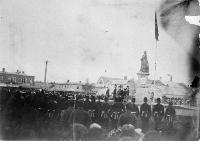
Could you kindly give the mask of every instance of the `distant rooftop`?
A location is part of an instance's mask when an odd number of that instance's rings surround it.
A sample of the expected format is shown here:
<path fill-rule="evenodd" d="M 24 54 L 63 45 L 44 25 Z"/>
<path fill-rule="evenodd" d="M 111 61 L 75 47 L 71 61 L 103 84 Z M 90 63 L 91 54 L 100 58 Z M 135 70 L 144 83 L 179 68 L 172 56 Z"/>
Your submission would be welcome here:
<path fill-rule="evenodd" d="M 105 83 L 110 82 L 114 80 L 124 80 L 120 78 L 115 78 L 102 76 L 98 79 L 103 79 L 103 80 Z"/>
<path fill-rule="evenodd" d="M 4 69 L 6 68 L 2 68 L 2 72 L 1 70 L 0 73 L 9 74 L 14 74 L 26 76 L 31 76 L 26 74 L 25 75 L 24 71 L 20 71 L 18 70 L 15 72 L 8 72 Z"/>

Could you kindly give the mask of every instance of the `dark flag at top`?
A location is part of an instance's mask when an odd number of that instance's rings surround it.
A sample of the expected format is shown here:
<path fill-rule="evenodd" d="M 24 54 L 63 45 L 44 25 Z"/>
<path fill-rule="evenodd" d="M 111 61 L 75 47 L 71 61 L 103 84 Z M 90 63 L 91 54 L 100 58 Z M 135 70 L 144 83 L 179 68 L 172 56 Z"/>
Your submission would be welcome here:
<path fill-rule="evenodd" d="M 158 37 L 159 35 L 158 30 L 157 17 L 157 13 L 155 11 L 155 38 L 158 42 Z"/>

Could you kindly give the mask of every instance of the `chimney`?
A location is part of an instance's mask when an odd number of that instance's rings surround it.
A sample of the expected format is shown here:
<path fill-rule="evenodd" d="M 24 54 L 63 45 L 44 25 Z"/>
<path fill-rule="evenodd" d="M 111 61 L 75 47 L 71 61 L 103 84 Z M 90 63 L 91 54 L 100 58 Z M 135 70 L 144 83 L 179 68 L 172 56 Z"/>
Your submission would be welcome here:
<path fill-rule="evenodd" d="M 2 68 L 2 72 L 5 72 L 5 68 Z"/>
<path fill-rule="evenodd" d="M 124 80 L 127 80 L 127 76 L 124 76 Z"/>

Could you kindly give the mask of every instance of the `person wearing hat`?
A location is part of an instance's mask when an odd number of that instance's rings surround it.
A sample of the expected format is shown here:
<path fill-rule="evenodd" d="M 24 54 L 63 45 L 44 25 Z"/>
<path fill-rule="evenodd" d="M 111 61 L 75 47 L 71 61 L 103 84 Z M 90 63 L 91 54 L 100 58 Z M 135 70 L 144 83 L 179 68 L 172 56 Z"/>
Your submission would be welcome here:
<path fill-rule="evenodd" d="M 173 122 L 176 116 L 176 112 L 174 107 L 173 106 L 173 102 L 171 101 L 170 100 L 169 105 L 166 109 L 165 114 L 164 116 L 166 121 L 167 121 L 167 124 L 169 128 L 173 128 Z"/>
<path fill-rule="evenodd" d="M 111 124 L 112 128 L 117 128 L 117 124 L 119 117 L 121 114 L 122 113 L 125 111 L 125 107 L 124 106 L 118 97 L 117 99 L 116 97 L 116 102 L 111 106 L 109 116 L 110 114 Z"/>
<path fill-rule="evenodd" d="M 101 109 L 102 107 L 101 96 L 97 96 L 96 109 L 97 109 L 96 114 L 96 122 L 99 123 L 100 121 Z"/>
<path fill-rule="evenodd" d="M 89 112 L 92 122 L 96 122 L 97 118 L 97 114 L 98 110 L 97 108 L 96 97 L 92 95 L 91 97 L 91 101 L 89 107 Z"/>
<path fill-rule="evenodd" d="M 108 128 L 109 122 L 109 114 L 110 106 L 108 102 L 108 97 L 106 97 L 105 96 L 104 101 L 102 104 L 100 110 L 99 108 L 100 113 L 99 111 L 100 114 L 98 120 L 101 125 L 105 128 Z"/>
<path fill-rule="evenodd" d="M 110 92 L 110 91 L 108 87 L 106 91 L 106 95 L 109 99 L 110 95 L 109 96 Z"/>
<path fill-rule="evenodd" d="M 113 100 L 116 101 L 117 88 L 117 85 L 115 83 L 115 87 L 113 91 Z"/>
<path fill-rule="evenodd" d="M 148 102 L 147 97 L 144 97 L 144 103 L 141 105 L 140 110 L 141 125 L 143 127 L 141 127 L 144 132 L 147 131 L 148 131 L 149 125 L 149 121 L 151 114 L 151 108 L 149 104 L 146 102 Z"/>
<path fill-rule="evenodd" d="M 87 111 L 89 110 L 90 101 L 89 100 L 89 96 L 87 96 L 89 95 L 85 96 L 84 106 L 84 110 Z"/>
<path fill-rule="evenodd" d="M 130 105 L 131 104 L 132 105 L 131 110 L 131 111 L 138 119 L 139 113 L 139 109 L 137 105 L 135 104 L 135 100 L 137 99 L 133 98 L 132 97 Z"/>
<path fill-rule="evenodd" d="M 136 127 L 137 125 L 137 120 L 136 116 L 132 113 L 132 104 L 130 103 L 129 102 L 126 106 L 126 112 L 122 113 L 119 118 L 118 123 L 119 126 L 122 126 L 126 124 L 130 124 Z"/>
<path fill-rule="evenodd" d="M 160 98 L 157 98 L 157 103 L 158 104 L 154 105 L 153 110 L 153 115 L 155 122 L 155 130 L 159 130 L 161 125 L 161 122 L 164 116 L 164 107 L 161 103 L 161 102 Z"/>
<path fill-rule="evenodd" d="M 92 122 L 90 117 L 87 111 L 84 110 L 83 107 L 84 104 L 83 103 L 79 103 L 78 108 L 77 106 L 77 110 L 73 110 L 73 111 L 70 115 L 68 122 L 73 125 L 74 123 L 78 123 L 82 124 L 87 127 L 89 127 L 89 126 L 91 123 Z"/>

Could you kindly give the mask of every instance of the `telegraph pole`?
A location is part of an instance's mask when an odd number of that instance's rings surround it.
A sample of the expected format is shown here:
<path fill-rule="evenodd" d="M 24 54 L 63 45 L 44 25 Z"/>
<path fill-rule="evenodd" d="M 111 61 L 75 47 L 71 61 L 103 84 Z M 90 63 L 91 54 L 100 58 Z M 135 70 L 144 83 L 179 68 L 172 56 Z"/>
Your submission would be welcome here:
<path fill-rule="evenodd" d="M 46 85 L 46 81 L 47 71 L 47 67 L 48 61 L 46 61 L 45 64 L 45 71 L 44 82 Z"/>

